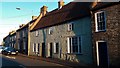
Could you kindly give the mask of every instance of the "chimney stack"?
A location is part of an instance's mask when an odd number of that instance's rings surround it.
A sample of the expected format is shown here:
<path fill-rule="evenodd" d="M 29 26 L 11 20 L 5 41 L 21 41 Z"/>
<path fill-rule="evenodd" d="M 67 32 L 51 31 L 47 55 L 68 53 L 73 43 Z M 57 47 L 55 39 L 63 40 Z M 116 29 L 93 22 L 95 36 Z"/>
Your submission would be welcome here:
<path fill-rule="evenodd" d="M 38 16 L 32 16 L 32 20 L 35 20 L 37 17 Z"/>
<path fill-rule="evenodd" d="M 18 26 L 20 27 L 18 28 L 21 28 L 26 24 L 22 24 Z"/>
<path fill-rule="evenodd" d="M 102 2 L 102 0 L 94 0 L 94 2 L 92 4 L 92 8 L 93 8 L 99 3 L 97 2 Z"/>
<path fill-rule="evenodd" d="M 65 1 L 61 0 L 58 2 L 58 7 L 59 9 L 63 7 L 64 6 L 64 2 Z"/>
<path fill-rule="evenodd" d="M 47 12 L 47 8 L 49 8 L 47 6 L 43 6 L 41 9 L 41 12 L 44 17 Z"/>

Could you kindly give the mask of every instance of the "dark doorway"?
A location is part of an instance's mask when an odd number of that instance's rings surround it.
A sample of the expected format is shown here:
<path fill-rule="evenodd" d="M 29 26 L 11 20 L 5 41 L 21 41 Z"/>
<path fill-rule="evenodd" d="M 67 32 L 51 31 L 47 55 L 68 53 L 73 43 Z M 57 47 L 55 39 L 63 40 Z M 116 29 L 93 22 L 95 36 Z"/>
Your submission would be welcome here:
<path fill-rule="evenodd" d="M 40 53 L 40 44 L 38 42 L 38 57 Z"/>
<path fill-rule="evenodd" d="M 42 43 L 42 57 L 45 57 L 45 43 Z"/>
<path fill-rule="evenodd" d="M 52 58 L 52 45 L 54 44 L 50 43 L 50 58 Z"/>
<path fill-rule="evenodd" d="M 97 50 L 98 55 L 99 59 L 98 57 L 99 65 L 101 67 L 108 67 L 108 60 L 107 47 L 107 43 L 105 42 L 98 42 L 98 52 Z"/>

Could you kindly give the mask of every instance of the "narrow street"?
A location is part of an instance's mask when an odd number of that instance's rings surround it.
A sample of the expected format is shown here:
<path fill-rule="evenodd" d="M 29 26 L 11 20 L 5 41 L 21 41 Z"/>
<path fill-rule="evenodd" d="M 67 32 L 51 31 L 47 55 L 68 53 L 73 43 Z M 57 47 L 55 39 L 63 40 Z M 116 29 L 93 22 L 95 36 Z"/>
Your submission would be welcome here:
<path fill-rule="evenodd" d="M 56 68 L 67 67 L 62 65 L 49 62 L 37 60 L 35 59 L 31 59 L 26 57 L 18 56 L 9 56 L 1 55 L 0 53 L 0 58 L 2 61 L 2 68 L 7 68 L 5 67 L 9 68 L 11 65 L 12 67 L 13 68 L 13 67 L 18 68 L 24 68 L 35 67 L 33 68 L 40 67 L 40 68 L 43 67 L 41 68 L 46 67 L 58 67 Z M 1 62 L 0 61 L 0 63 L 1 63 Z"/>

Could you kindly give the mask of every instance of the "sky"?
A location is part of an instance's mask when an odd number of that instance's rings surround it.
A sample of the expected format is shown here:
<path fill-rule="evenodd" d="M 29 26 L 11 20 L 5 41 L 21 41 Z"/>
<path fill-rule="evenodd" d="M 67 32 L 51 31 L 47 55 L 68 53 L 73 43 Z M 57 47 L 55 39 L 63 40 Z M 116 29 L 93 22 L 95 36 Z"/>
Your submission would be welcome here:
<path fill-rule="evenodd" d="M 27 1 L 23 2 L 11 1 L 3 2 L 5 1 L 0 1 L 0 45 L 2 42 L 4 37 L 6 37 L 9 33 L 9 32 L 13 30 L 17 30 L 19 27 L 19 25 L 28 23 L 28 22 L 32 20 L 32 19 L 33 14 L 34 16 L 38 16 L 40 13 L 40 8 L 44 5 L 46 5 L 48 7 L 48 11 L 51 11 L 57 8 L 58 6 L 58 5 L 57 1 L 53 2 L 55 1 L 51 2 L 43 2 L 37 1 L 39 2 L 33 2 Z M 66 1 L 65 4 L 66 4 L 70 1 Z M 20 10 L 15 9 L 17 8 L 20 8 Z"/>
<path fill-rule="evenodd" d="M 46 5 L 48 7 L 48 11 L 51 11 L 57 8 L 58 7 L 58 3 L 56 3 L 60 0 L 0 0 L 0 45 L 2 42 L 4 37 L 6 37 L 9 33 L 9 32 L 13 30 L 17 30 L 19 27 L 19 25 L 28 23 L 28 22 L 32 20 L 32 16 L 35 15 L 33 16 L 38 16 L 40 13 L 40 8 L 44 5 Z M 66 4 L 70 2 L 74 0 L 64 0 L 65 4 Z M 78 1 L 94 1 L 92 0 L 75 0 Z M 108 0 L 110 1 L 119 1 L 117 0 Z M 22 10 L 17 10 L 16 8 L 20 8 Z M 107 1 L 107 0 L 103 0 L 106 1 Z"/>

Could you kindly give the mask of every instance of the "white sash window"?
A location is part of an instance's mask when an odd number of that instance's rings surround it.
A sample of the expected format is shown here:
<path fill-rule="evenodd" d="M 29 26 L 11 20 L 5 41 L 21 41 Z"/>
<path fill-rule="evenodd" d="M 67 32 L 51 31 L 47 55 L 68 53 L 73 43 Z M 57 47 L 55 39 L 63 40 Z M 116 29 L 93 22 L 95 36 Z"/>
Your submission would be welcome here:
<path fill-rule="evenodd" d="M 68 26 L 68 31 L 72 31 L 74 27 L 73 28 L 73 23 L 69 23 Z"/>
<path fill-rule="evenodd" d="M 95 22 L 96 28 L 96 32 L 105 31 L 106 29 L 106 25 L 105 12 L 103 11 L 99 11 L 101 12 L 96 12 L 95 15 Z"/>
<path fill-rule="evenodd" d="M 34 42 L 33 47 L 33 52 L 36 52 L 36 44 Z"/>
<path fill-rule="evenodd" d="M 58 53 L 59 51 L 59 43 L 54 43 L 54 53 Z"/>
<path fill-rule="evenodd" d="M 39 35 L 39 31 L 36 31 L 35 34 L 37 37 Z"/>
<path fill-rule="evenodd" d="M 67 39 L 67 53 L 71 53 L 80 54 L 81 52 L 81 37 L 70 37 L 68 38 Z"/>

